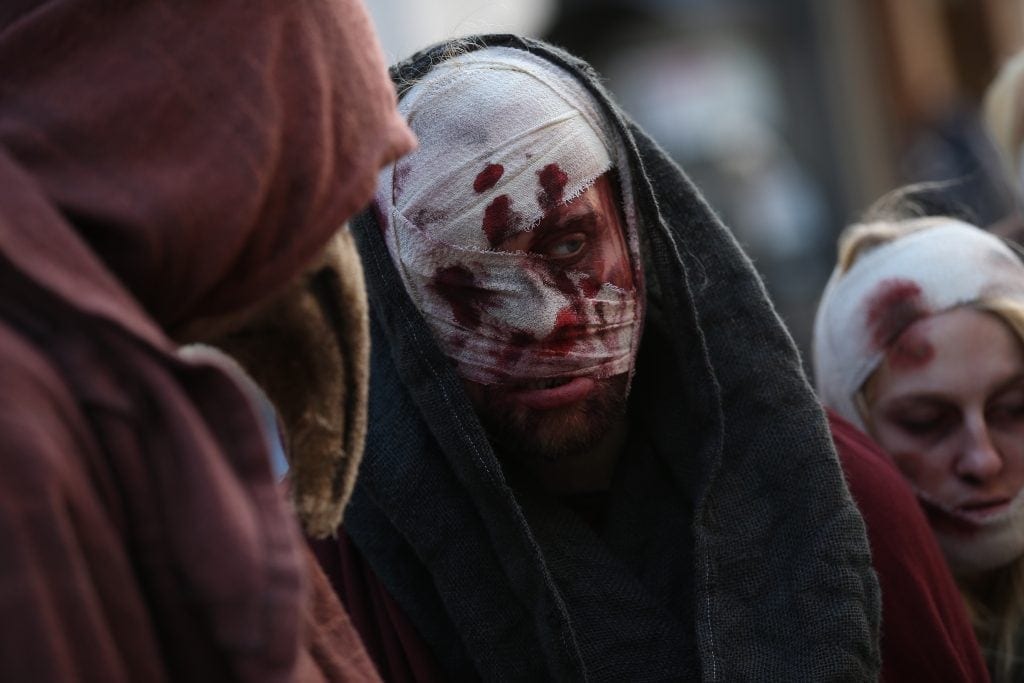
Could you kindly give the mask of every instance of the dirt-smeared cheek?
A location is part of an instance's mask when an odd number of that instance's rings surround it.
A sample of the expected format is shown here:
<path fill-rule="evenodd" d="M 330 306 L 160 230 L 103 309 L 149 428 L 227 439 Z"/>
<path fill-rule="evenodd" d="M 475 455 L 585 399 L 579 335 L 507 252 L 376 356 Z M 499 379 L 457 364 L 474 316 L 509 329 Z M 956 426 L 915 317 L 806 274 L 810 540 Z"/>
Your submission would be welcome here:
<path fill-rule="evenodd" d="M 897 467 L 906 479 L 921 487 L 926 486 L 929 478 L 928 473 L 928 466 L 923 454 L 911 451 L 900 451 L 892 454 L 892 458 Z"/>

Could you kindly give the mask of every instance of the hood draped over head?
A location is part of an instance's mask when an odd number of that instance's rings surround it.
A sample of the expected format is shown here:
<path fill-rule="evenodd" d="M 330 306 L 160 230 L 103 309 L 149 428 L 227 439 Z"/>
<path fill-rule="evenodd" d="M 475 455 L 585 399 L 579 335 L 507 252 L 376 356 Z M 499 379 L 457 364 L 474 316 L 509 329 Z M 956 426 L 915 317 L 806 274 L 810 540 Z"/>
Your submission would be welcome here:
<path fill-rule="evenodd" d="M 33 680 L 88 675 L 97 680 L 292 680 L 309 662 L 302 645 L 310 630 L 301 623 L 306 575 L 298 531 L 271 471 L 263 430 L 247 397 L 216 361 L 182 358 L 168 336 L 206 316 L 239 314 L 286 285 L 317 255 L 350 215 L 369 203 L 379 169 L 415 144 L 399 114 L 368 15 L 358 0 L 234 0 L 115 2 L 96 0 L 21 0 L 0 7 L 0 335 L 8 363 L 0 389 L 6 462 L 2 535 L 9 587 L 23 613 L 7 615 L 18 625 L 6 650 L 23 652 Z M 351 482 L 334 481 L 333 496 L 346 494 Z M 335 478 L 355 471 L 344 463 Z"/>
<path fill-rule="evenodd" d="M 837 266 L 826 286 L 816 315 L 813 338 L 813 357 L 817 387 L 823 403 L 863 430 L 865 425 L 857 405 L 856 396 L 905 329 L 922 318 L 975 302 L 984 297 L 1024 299 L 1024 265 L 1013 251 L 999 238 L 962 222 L 948 220 L 875 247 L 860 257 L 847 269 Z"/>
<path fill-rule="evenodd" d="M 507 380 L 581 376 L 607 377 L 632 371 L 642 315 L 640 287 L 625 290 L 609 283 L 591 283 L 586 272 L 561 272 L 542 255 L 498 250 L 508 238 L 537 227 L 550 210 L 577 197 L 613 167 L 619 174 L 630 260 L 635 282 L 641 283 L 635 213 L 624 151 L 592 96 L 576 80 L 550 62 L 520 50 L 492 47 L 457 56 L 434 68 L 405 93 L 399 108 L 421 141 L 420 149 L 381 173 L 376 200 L 387 244 L 405 285 L 447 355 L 454 360 L 462 377 L 486 384 Z"/>
<path fill-rule="evenodd" d="M 412 147 L 412 136 L 394 109 L 394 95 L 382 78 L 383 61 L 366 11 L 353 1 L 311 0 L 303 11 L 273 2 L 151 3 L 118 4 L 80 0 L 53 0 L 33 4 L 0 25 L 0 144 L 93 251 L 160 325 L 170 330 L 197 317 L 229 313 L 256 302 L 284 284 L 318 253 L 333 232 L 371 198 L 378 168 Z M 4 252 L 35 273 L 53 259 L 57 245 L 37 244 L 26 234 L 4 236 Z M 46 251 L 34 265 L 30 256 L 36 249 Z M 16 190 L 6 178 L 0 190 Z"/>

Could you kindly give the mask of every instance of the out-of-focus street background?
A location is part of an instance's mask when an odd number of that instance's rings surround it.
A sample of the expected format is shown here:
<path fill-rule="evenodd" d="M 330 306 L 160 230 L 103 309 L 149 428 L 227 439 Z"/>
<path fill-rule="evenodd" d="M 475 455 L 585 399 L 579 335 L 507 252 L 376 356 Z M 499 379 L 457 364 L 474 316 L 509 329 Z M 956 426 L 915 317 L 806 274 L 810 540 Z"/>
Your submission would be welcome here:
<path fill-rule="evenodd" d="M 807 351 L 816 301 L 834 263 L 835 240 L 840 230 L 883 194 L 905 183 L 930 180 L 950 181 L 940 192 L 941 208 L 964 215 L 982 227 L 1009 213 L 1013 203 L 978 117 L 981 98 L 1003 61 L 1024 46 L 1024 14 L 1020 0 L 505 0 L 368 0 L 388 58 L 394 62 L 440 39 L 486 32 L 513 32 L 544 38 L 592 62 L 622 106 L 681 164 L 752 257 L 799 346 Z"/>

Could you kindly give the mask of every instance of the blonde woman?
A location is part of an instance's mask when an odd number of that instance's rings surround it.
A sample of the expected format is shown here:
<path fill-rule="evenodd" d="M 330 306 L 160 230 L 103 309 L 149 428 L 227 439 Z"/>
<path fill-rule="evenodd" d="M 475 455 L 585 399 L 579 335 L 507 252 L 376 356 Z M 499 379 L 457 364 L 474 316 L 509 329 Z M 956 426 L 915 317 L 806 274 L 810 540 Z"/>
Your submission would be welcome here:
<path fill-rule="evenodd" d="M 1012 249 L 996 237 L 965 223 L 945 218 L 918 218 L 855 225 L 841 239 L 839 262 L 824 293 L 815 323 L 814 360 L 819 392 L 825 405 L 865 431 L 886 451 L 915 492 L 963 595 L 994 681 L 1020 680 L 1024 673 L 1022 616 L 1024 609 L 1024 433 L 1024 265 Z"/>

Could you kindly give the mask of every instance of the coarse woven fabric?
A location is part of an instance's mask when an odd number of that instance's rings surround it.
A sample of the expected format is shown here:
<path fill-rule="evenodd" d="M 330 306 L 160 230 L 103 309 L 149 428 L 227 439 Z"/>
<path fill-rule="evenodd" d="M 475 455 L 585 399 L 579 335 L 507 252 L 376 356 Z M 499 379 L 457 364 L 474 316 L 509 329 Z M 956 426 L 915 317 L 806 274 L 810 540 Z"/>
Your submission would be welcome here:
<path fill-rule="evenodd" d="M 169 334 L 200 316 L 237 313 L 287 284 L 321 250 L 347 216 L 369 202 L 378 170 L 414 142 L 397 109 L 368 15 L 358 0 L 279 2 L 260 0 L 109 2 L 101 0 L 18 0 L 0 5 L 0 477 L 0 679 L 17 681 L 260 681 L 377 680 L 329 589 L 311 606 L 300 533 L 272 474 L 258 418 L 246 394 L 217 362 L 181 359 Z"/>
<path fill-rule="evenodd" d="M 861 256 L 845 272 L 837 265 L 824 290 L 815 319 L 813 339 L 813 360 L 817 387 L 823 403 L 866 432 L 855 397 L 906 327 L 922 318 L 989 297 L 1024 301 L 1024 264 L 1005 242 L 989 233 L 957 220 L 948 220 L 875 247 Z"/>
<path fill-rule="evenodd" d="M 463 378 L 486 384 L 519 379 L 589 376 L 601 378 L 632 372 L 642 314 L 637 286 L 626 289 L 607 282 L 589 283 L 587 273 L 568 269 L 553 279 L 546 255 L 504 250 L 500 246 L 516 234 L 535 229 L 550 209 L 576 198 L 613 166 L 627 170 L 617 175 L 623 190 L 630 182 L 623 148 L 605 124 L 595 100 L 565 72 L 539 57 L 512 48 L 495 47 L 455 56 L 428 72 L 406 93 L 398 107 L 422 142 L 419 149 L 382 172 L 375 199 L 388 248 L 408 291 L 447 356 L 455 361 Z M 629 193 L 619 192 L 628 198 L 623 210 L 634 283 L 640 283 L 635 210 Z M 506 106 L 512 92 L 517 106 Z"/>
<path fill-rule="evenodd" d="M 648 312 L 631 401 L 629 448 L 614 479 L 606 526 L 598 533 L 565 505 L 535 489 L 522 474 L 499 463 L 454 370 L 404 289 L 372 212 L 356 218 L 352 228 L 364 260 L 371 308 L 371 389 L 366 452 L 345 524 L 347 532 L 424 638 L 451 680 L 707 680 L 875 680 L 879 670 L 879 595 L 861 519 L 844 484 L 823 414 L 801 370 L 799 359 L 748 259 L 676 165 L 612 103 L 588 65 L 544 43 L 513 36 L 487 36 L 435 47 L 392 69 L 400 94 L 438 62 L 483 45 L 506 46 L 532 53 L 566 70 L 593 94 L 628 152 L 647 286 Z"/>

